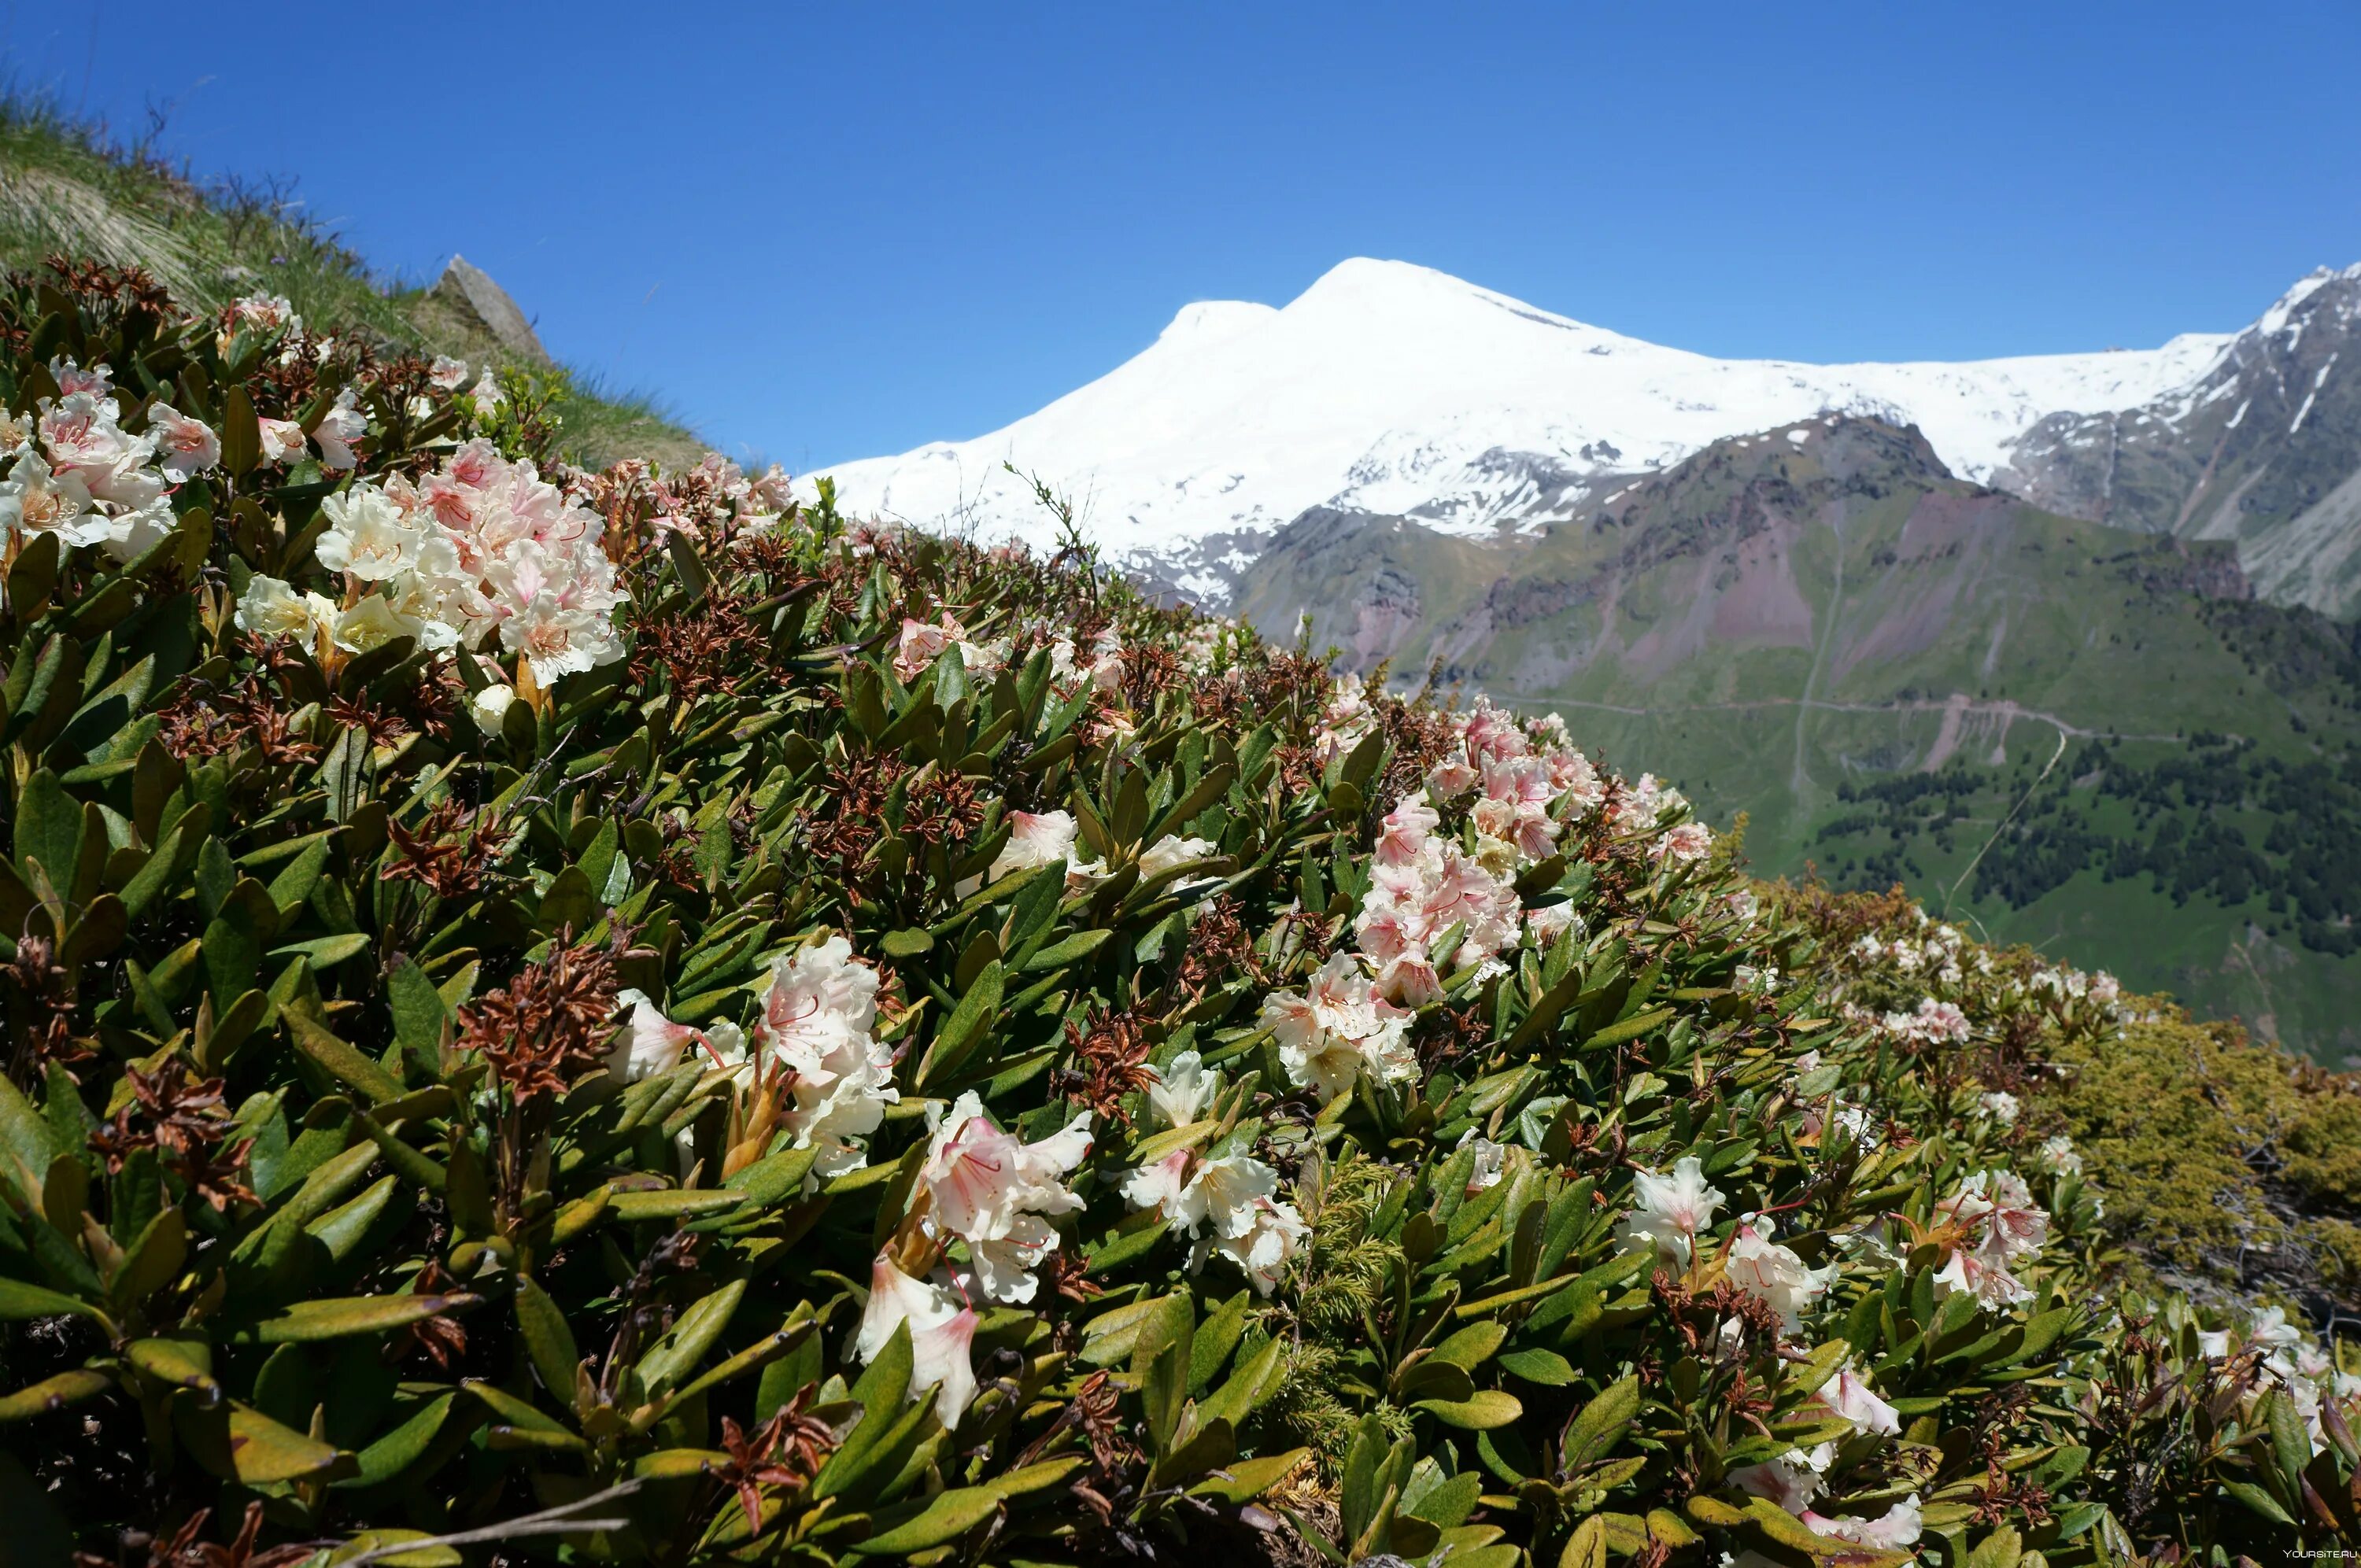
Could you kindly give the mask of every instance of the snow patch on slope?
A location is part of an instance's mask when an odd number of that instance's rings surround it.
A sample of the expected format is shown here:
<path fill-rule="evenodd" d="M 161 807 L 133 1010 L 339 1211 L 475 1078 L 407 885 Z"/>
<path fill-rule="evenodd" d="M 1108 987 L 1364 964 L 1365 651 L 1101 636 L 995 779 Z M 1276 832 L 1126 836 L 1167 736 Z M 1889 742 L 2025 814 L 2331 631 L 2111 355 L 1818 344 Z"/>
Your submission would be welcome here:
<path fill-rule="evenodd" d="M 1564 317 L 1421 266 L 1361 258 L 1340 263 L 1285 307 L 1217 301 L 1186 306 L 1149 348 L 1111 372 L 997 433 L 832 468 L 843 510 L 994 538 L 1046 539 L 1050 523 L 1003 462 L 1057 486 L 1115 560 L 1178 566 L 1215 537 L 1267 534 L 1314 506 L 1414 516 L 1444 531 L 1485 534 L 1504 524 L 1535 528 L 1587 503 L 1587 477 L 1668 467 L 1715 441 L 1837 411 L 1916 424 L 1955 473 L 1985 480 L 2006 463 L 2009 444 L 2045 414 L 2132 410 L 2199 381 L 2231 339 L 2188 334 L 2155 349 L 1947 363 L 1819 365 L 1719 359 L 1644 342 Z"/>

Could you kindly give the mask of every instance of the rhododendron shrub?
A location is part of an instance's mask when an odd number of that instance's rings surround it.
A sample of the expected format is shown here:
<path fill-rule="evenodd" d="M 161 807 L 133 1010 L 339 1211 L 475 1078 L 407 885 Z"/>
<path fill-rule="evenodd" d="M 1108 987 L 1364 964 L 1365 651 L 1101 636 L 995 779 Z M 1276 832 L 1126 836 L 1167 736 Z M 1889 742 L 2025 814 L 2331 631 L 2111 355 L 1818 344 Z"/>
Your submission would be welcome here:
<path fill-rule="evenodd" d="M 1750 889 L 1675 789 L 1605 769 L 1556 718 L 1408 698 L 1076 566 L 847 521 L 829 496 L 727 463 L 577 470 L 513 380 L 317 337 L 265 295 L 193 321 L 137 278 L 88 269 L 2 287 L 0 1011 L 0 1476 L 24 1552 L 108 1563 L 687 1563 L 1309 1562 L 2057 1564 L 2334 1549 L 2354 1540 L 2353 1378 L 2300 1320 L 2119 1291 L 2091 1164 L 2039 1106 L 2046 1056 L 2152 1005 L 1917 918 L 1851 929 L 1805 896 Z"/>

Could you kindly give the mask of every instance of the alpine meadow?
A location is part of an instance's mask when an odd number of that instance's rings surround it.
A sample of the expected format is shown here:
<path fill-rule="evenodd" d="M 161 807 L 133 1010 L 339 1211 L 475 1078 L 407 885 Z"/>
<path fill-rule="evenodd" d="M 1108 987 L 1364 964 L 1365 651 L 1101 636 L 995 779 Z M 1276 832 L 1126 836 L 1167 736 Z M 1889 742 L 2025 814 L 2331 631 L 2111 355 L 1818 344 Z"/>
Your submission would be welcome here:
<path fill-rule="evenodd" d="M 1196 528 L 1170 560 L 1119 560 L 1060 480 L 991 467 L 1030 545 L 880 501 L 876 473 L 747 472 L 653 409 L 555 365 L 498 286 L 457 262 L 432 290 L 391 284 L 281 204 L 209 191 L 18 104 L 0 128 L 0 1496 L 8 1563 L 124 1568 L 1220 1563 L 1443 1568 L 2161 1568 L 2361 1552 L 2361 1088 L 2311 1058 L 2348 1039 L 2360 672 L 2340 563 L 2269 542 L 2327 524 L 2291 500 L 2263 544 L 2077 502 L 2079 434 L 2035 404 L 2068 370 L 2005 371 L 2051 488 L 2034 499 L 1952 464 L 1905 410 L 1831 407 L 1601 455 L 1550 481 L 1484 431 L 1463 458 L 1551 525 L 1497 509 L 1463 529 L 1406 486 L 1434 463 L 1365 467 L 1356 505 L 1281 507 L 1252 529 Z M 2224 343 L 2183 344 L 2108 383 L 2128 410 L 2223 367 Z M 2161 981 L 2205 972 L 2242 921 L 2263 992 Z M 2178 900 L 2180 958 L 2107 934 Z M 2161 428 L 2142 430 L 2154 489 L 2186 466 Z M 1222 343 L 1268 323 L 1199 310 Z"/>

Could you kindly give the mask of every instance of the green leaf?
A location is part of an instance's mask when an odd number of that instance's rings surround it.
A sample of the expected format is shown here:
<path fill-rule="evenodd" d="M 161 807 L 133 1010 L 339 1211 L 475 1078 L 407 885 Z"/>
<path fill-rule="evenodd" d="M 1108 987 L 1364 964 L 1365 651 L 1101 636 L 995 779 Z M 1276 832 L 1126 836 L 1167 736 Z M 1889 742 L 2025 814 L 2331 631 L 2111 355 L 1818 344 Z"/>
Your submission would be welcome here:
<path fill-rule="evenodd" d="M 1222 1471 L 1189 1487 L 1190 1495 L 1210 1497 L 1235 1505 L 1251 1501 L 1281 1483 L 1310 1457 L 1310 1449 L 1298 1448 L 1282 1453 L 1235 1462 Z"/>
<path fill-rule="evenodd" d="M 209 1369 L 209 1349 L 203 1341 L 192 1342 L 175 1338 L 157 1337 L 134 1340 L 125 1350 L 126 1359 L 140 1372 L 169 1387 L 187 1388 L 214 1398 L 221 1392 Z"/>
<path fill-rule="evenodd" d="M 1640 1380 L 1634 1375 L 1617 1381 L 1589 1403 L 1567 1427 L 1563 1445 L 1563 1466 L 1570 1471 L 1596 1461 L 1609 1452 L 1639 1412 L 1641 1398 Z"/>
<path fill-rule="evenodd" d="M 984 1041 L 996 1017 L 1005 987 L 1005 970 L 998 959 L 986 963 L 956 1007 L 939 1030 L 920 1064 L 916 1081 L 920 1088 L 953 1075 Z"/>
<path fill-rule="evenodd" d="M 900 959 L 922 956 L 932 950 L 935 945 L 935 938 L 922 927 L 892 930 L 882 939 L 881 948 L 886 957 Z"/>
<path fill-rule="evenodd" d="M 1499 1358 L 1500 1365 L 1513 1375 L 1528 1382 L 1545 1387 L 1565 1387 L 1576 1381 L 1576 1373 L 1564 1356 L 1547 1349 L 1524 1349 L 1503 1354 Z"/>
<path fill-rule="evenodd" d="M 60 1315 L 88 1316 L 104 1321 L 104 1315 L 93 1306 L 73 1297 L 16 1280 L 0 1277 L 0 1321 L 27 1321 Z"/>
<path fill-rule="evenodd" d="M 69 886 L 75 867 L 83 822 L 82 806 L 67 794 L 55 773 L 43 767 L 26 780 L 18 794 L 13 851 L 21 869 L 38 861 L 48 873 L 52 883 L 63 891 Z"/>
<path fill-rule="evenodd" d="M 570 1403 L 574 1398 L 577 1376 L 582 1357 L 563 1311 L 546 1290 L 530 1276 L 518 1276 L 514 1311 L 533 1368 L 545 1389 L 559 1401 Z"/>
<path fill-rule="evenodd" d="M 2293 1528 L 2296 1522 L 2264 1489 L 2251 1483 L 2240 1481 L 2225 1481 L 2223 1485 L 2225 1491 L 2251 1512 L 2275 1524 Z"/>
<path fill-rule="evenodd" d="M 914 1518 L 848 1548 L 854 1553 L 870 1556 L 906 1555 L 957 1540 L 994 1516 L 1002 1506 L 1002 1496 L 989 1486 L 947 1490 L 939 1494 Z"/>
<path fill-rule="evenodd" d="M 463 1310 L 479 1303 L 479 1296 L 456 1292 L 438 1295 L 404 1294 L 305 1300 L 290 1304 L 272 1316 L 254 1321 L 232 1336 L 239 1342 L 269 1344 L 310 1342 L 388 1332 L 427 1318 Z"/>
<path fill-rule="evenodd" d="M 337 1080 L 361 1093 L 372 1103 L 384 1103 L 402 1097 L 402 1085 L 360 1051 L 300 1011 L 290 1008 L 282 1013 L 298 1049 Z"/>
<path fill-rule="evenodd" d="M 12 1423 L 58 1410 L 97 1395 L 112 1386 L 112 1379 L 98 1371 L 83 1369 L 59 1374 L 0 1398 L 0 1424 Z"/>
<path fill-rule="evenodd" d="M 1445 1424 L 1464 1430 L 1482 1431 L 1509 1425 L 1520 1420 L 1524 1410 L 1517 1398 L 1499 1390 L 1478 1390 L 1466 1400 L 1450 1401 L 1433 1399 L 1416 1401 L 1411 1408 L 1430 1412 Z"/>
<path fill-rule="evenodd" d="M 689 1374 L 719 1337 L 746 1291 L 743 1278 L 732 1281 L 697 1301 L 680 1316 L 669 1332 L 638 1362 L 636 1371 L 650 1398 L 664 1392 Z"/>

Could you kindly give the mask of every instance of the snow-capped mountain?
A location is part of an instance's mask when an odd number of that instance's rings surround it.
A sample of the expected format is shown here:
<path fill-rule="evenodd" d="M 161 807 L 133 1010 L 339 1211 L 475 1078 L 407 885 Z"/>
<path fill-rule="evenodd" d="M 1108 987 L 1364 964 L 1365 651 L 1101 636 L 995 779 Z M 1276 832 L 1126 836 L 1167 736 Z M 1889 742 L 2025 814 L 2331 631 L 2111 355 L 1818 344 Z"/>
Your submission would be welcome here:
<path fill-rule="evenodd" d="M 2310 274 L 2229 344 L 2195 379 L 2132 409 L 2049 415 L 2020 436 L 1993 481 L 2048 510 L 2095 521 L 2186 537 L 2235 541 L 2240 565 L 2264 598 L 2345 616 L 2361 607 L 2361 266 Z"/>
<path fill-rule="evenodd" d="M 1091 535 L 1111 559 L 1205 600 L 1222 600 L 1274 532 L 1312 508 L 1405 517 L 1450 534 L 1533 529 L 1585 513 L 1636 475 L 1664 469 L 1720 439 L 1836 411 L 1916 425 L 1955 474 L 1983 482 L 2004 471 L 2023 433 L 2052 416 L 2104 414 L 2155 405 L 2206 378 L 2235 340 L 2228 334 L 2183 334 L 2158 348 L 1967 362 L 1838 365 L 1726 360 L 1650 344 L 1550 313 L 1429 269 L 1356 258 L 1338 265 L 1283 308 L 1227 301 L 1187 305 L 1147 350 L 1093 382 L 992 434 L 832 467 L 843 510 L 991 538 L 1046 539 L 1050 525 L 1027 485 L 1003 465 L 1039 477 L 1073 500 Z"/>

